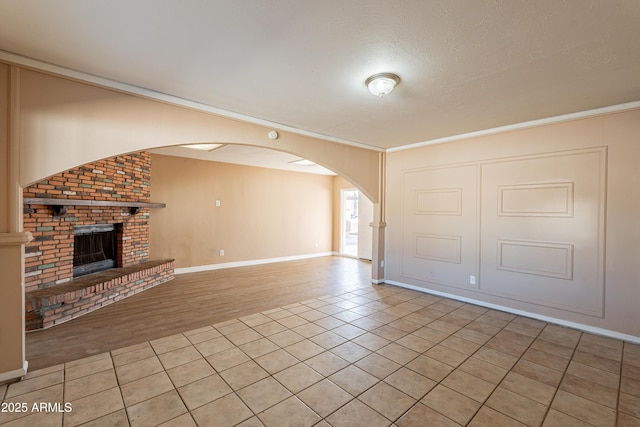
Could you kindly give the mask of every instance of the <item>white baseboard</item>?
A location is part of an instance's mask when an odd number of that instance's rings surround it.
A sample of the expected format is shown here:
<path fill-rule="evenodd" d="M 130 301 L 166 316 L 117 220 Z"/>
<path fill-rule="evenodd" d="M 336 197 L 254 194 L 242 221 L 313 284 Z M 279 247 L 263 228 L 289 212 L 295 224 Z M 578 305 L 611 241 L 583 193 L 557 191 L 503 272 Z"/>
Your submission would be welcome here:
<path fill-rule="evenodd" d="M 637 344 L 640 344 L 640 337 L 602 328 L 592 326 L 538 314 L 501 305 L 495 304 L 438 291 L 424 288 L 400 282 L 389 280 L 382 281 L 387 284 L 417 291 L 443 297 L 484 307 L 494 309 L 551 323 L 580 330 L 586 332 L 621 340 Z"/>
<path fill-rule="evenodd" d="M 24 361 L 22 368 L 6 372 L 0 373 L 0 384 L 7 382 L 11 382 L 20 379 L 26 375 L 28 368 L 28 361 Z"/>
<path fill-rule="evenodd" d="M 252 260 L 224 263 L 198 266 L 181 268 L 175 268 L 174 273 L 175 275 L 190 273 L 216 270 L 221 269 L 264 264 L 300 260 L 334 255 L 333 252 L 323 252 L 319 253 L 282 257 Z"/>

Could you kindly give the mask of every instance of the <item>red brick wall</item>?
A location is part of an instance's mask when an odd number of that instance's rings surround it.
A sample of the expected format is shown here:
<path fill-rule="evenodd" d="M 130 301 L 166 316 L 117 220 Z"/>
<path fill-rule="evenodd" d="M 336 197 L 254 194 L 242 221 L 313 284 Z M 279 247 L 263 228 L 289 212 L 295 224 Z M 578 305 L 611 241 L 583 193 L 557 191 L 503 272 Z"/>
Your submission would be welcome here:
<path fill-rule="evenodd" d="M 117 267 L 125 267 L 147 261 L 149 257 L 149 208 L 142 209 L 135 215 L 131 215 L 126 207 L 70 206 L 63 216 L 54 216 L 50 205 L 24 205 L 24 229 L 32 233 L 35 239 L 25 247 L 25 287 L 27 292 L 67 282 L 73 278 L 73 230 L 75 225 L 108 224 L 121 224 L 122 234 L 122 245 Z M 46 179 L 24 189 L 22 194 L 26 198 L 44 198 L 150 202 L 150 180 L 151 158 L 149 153 L 143 152 L 106 159 L 72 169 Z"/>

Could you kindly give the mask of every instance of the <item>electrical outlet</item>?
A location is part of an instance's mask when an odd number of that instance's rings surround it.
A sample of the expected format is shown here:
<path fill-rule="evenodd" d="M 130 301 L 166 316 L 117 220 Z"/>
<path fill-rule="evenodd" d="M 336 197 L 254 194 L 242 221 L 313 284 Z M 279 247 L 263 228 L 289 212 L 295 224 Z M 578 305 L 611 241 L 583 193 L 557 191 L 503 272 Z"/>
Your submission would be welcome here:
<path fill-rule="evenodd" d="M 220 256 L 224 256 L 225 252 L 222 248 L 219 252 L 219 254 Z"/>
<path fill-rule="evenodd" d="M 472 285 L 475 285 L 476 283 L 476 276 L 472 275 L 471 275 L 469 279 L 469 283 Z"/>
<path fill-rule="evenodd" d="M 216 200 L 215 202 L 215 206 L 218 207 L 222 206 L 221 205 L 221 201 L 220 200 Z"/>

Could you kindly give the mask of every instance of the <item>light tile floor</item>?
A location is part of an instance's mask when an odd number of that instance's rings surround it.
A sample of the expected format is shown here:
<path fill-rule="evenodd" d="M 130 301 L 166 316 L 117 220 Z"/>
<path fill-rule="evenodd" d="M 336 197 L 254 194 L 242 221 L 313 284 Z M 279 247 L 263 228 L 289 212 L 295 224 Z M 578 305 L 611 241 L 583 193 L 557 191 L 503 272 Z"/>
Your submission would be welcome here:
<path fill-rule="evenodd" d="M 377 286 L 302 302 L 29 373 L 22 382 L 0 387 L 2 406 L 0 425 L 7 426 L 251 426 L 459 426 L 640 426 L 640 346 L 489 309 L 390 286 Z M 73 409 L 67 413 L 60 412 L 66 402 Z M 49 408 L 37 406 L 35 412 L 32 404 L 49 403 Z"/>

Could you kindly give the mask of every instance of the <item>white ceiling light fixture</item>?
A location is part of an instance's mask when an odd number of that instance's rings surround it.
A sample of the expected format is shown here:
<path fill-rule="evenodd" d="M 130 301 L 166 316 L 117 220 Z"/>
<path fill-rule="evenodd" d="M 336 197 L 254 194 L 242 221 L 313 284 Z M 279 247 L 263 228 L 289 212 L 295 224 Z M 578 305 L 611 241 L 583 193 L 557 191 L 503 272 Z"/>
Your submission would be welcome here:
<path fill-rule="evenodd" d="M 365 84 L 370 92 L 372 94 L 379 97 L 383 97 L 391 92 L 400 81 L 400 77 L 395 74 L 391 73 L 379 73 L 373 75 L 369 77 L 365 80 Z"/>

